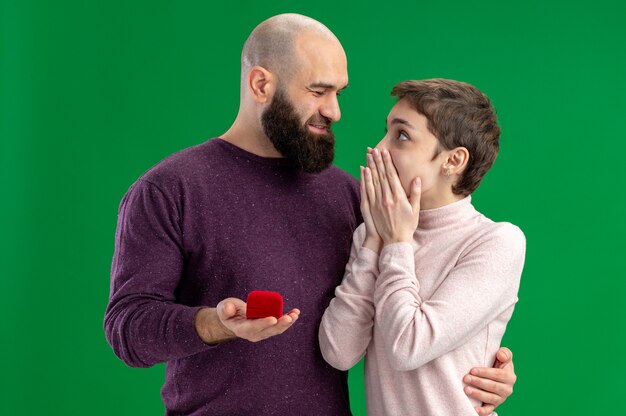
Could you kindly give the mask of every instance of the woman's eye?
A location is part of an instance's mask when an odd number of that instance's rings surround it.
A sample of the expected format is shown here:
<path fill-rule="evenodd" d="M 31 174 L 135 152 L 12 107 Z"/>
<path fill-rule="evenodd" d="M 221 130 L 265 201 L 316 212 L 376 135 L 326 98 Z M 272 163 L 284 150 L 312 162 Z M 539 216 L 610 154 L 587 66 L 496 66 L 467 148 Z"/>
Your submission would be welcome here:
<path fill-rule="evenodd" d="M 400 132 L 399 137 L 398 135 L 398 140 L 401 141 L 408 141 L 409 139 L 409 138 L 404 132 Z"/>

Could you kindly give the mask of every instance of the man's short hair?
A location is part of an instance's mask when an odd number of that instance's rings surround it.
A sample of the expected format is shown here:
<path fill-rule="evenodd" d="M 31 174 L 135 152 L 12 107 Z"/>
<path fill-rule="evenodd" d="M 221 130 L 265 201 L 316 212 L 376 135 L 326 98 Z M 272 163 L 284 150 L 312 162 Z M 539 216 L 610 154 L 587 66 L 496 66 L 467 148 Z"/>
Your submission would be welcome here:
<path fill-rule="evenodd" d="M 445 79 L 429 79 L 427 80 L 412 80 L 399 83 L 391 90 L 391 95 L 408 101 L 414 109 L 426 117 L 428 130 L 438 138 L 440 150 L 449 150 L 459 147 L 465 147 L 469 153 L 469 162 L 452 188 L 453 193 L 466 196 L 472 193 L 479 185 L 483 177 L 493 164 L 499 151 L 500 128 L 497 123 L 495 110 L 487 96 L 482 93 L 475 87 L 467 83 Z"/>

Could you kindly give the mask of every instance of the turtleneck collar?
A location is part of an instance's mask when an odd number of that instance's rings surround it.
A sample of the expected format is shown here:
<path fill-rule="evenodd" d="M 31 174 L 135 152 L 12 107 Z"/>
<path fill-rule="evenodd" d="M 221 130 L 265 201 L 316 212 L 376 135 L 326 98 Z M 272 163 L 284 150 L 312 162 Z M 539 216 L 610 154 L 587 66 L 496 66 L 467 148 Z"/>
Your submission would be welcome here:
<path fill-rule="evenodd" d="M 436 208 L 420 211 L 420 215 L 418 229 L 433 229 L 440 228 L 456 224 L 468 220 L 473 217 L 476 216 L 477 212 L 471 203 L 471 195 L 458 201 Z"/>

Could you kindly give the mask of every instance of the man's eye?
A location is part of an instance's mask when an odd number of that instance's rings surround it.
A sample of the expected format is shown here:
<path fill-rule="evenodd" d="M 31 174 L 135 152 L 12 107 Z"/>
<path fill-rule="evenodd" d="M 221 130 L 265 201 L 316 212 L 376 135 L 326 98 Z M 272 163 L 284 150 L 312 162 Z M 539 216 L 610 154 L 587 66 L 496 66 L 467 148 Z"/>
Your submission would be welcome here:
<path fill-rule="evenodd" d="M 406 141 L 410 140 L 409 138 L 404 132 L 400 132 L 398 138 L 399 141 Z"/>
<path fill-rule="evenodd" d="M 324 95 L 324 91 L 317 91 L 313 90 L 314 95 L 319 97 L 320 96 Z"/>

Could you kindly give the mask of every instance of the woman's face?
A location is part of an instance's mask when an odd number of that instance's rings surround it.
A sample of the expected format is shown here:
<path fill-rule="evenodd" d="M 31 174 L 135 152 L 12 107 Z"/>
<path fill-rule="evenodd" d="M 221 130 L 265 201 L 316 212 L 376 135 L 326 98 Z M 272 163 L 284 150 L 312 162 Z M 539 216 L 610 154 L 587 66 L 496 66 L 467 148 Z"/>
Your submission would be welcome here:
<path fill-rule="evenodd" d="M 445 180 L 442 169 L 448 152 L 444 151 L 439 152 L 438 139 L 427 129 L 427 118 L 418 112 L 405 100 L 400 100 L 392 108 L 386 122 L 386 134 L 377 146 L 378 150 L 384 148 L 388 150 L 397 170 L 402 185 L 408 196 L 410 192 L 410 183 L 417 177 L 421 177 L 422 189 L 422 205 L 424 209 L 424 202 L 431 200 L 436 203 L 445 193 L 451 189 L 450 183 Z"/>

